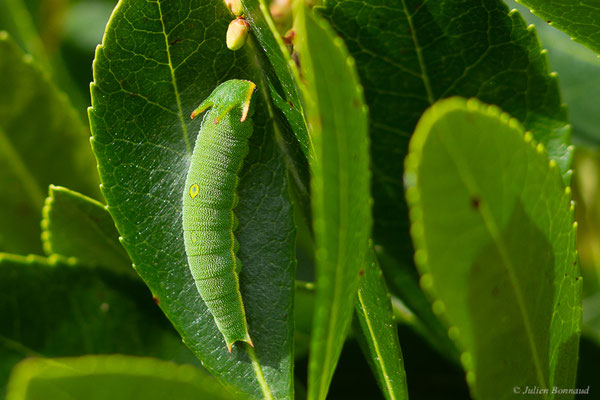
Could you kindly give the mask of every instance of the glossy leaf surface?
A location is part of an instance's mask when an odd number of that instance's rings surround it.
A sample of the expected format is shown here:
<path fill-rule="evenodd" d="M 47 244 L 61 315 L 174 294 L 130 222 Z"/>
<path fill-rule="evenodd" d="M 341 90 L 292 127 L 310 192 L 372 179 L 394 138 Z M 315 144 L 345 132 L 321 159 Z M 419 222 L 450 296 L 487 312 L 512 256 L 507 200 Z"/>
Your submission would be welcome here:
<path fill-rule="evenodd" d="M 518 0 L 518 2 L 530 8 L 532 13 L 538 16 L 552 25 L 570 35 L 572 39 L 583 44 L 596 52 L 600 54 L 600 4 L 594 0 L 580 0 L 576 1 L 564 0 Z"/>
<path fill-rule="evenodd" d="M 293 323 L 291 318 L 294 288 L 294 232 L 285 163 L 267 94 L 267 86 L 257 68 L 252 47 L 247 46 L 235 52 L 228 50 L 225 43 L 226 30 L 232 15 L 221 0 L 151 2 L 126 0 L 119 3 L 109 23 L 103 42 L 96 55 L 90 114 L 94 151 L 98 161 L 103 190 L 109 209 L 137 271 L 150 288 L 163 310 L 180 333 L 186 343 L 210 371 L 224 383 L 254 398 L 291 398 L 293 391 L 292 367 Z M 229 353 L 209 311 L 199 295 L 190 273 L 184 249 L 182 222 L 182 202 L 185 179 L 201 121 L 189 119 L 190 112 L 221 82 L 232 78 L 250 80 L 256 83 L 254 133 L 250 140 L 250 152 L 239 175 L 239 203 L 236 209 L 239 225 L 236 236 L 240 244 L 238 255 L 243 265 L 240 277 L 240 286 L 254 348 L 240 346 Z"/>
<path fill-rule="evenodd" d="M 505 4 L 497 0 L 458 0 L 436 1 L 406 0 L 325 0 L 322 12 L 345 42 L 356 63 L 371 115 L 370 121 L 371 153 L 373 162 L 374 238 L 400 265 L 411 270 L 413 251 L 408 230 L 408 220 L 401 176 L 409 139 L 422 113 L 437 100 L 451 96 L 476 97 L 489 104 L 496 104 L 521 122 L 537 141 L 544 143 L 550 156 L 557 161 L 567 181 L 571 161 L 570 134 L 566 110 L 562 105 L 556 77 L 550 75 L 546 55 L 542 53 L 534 28 L 529 29 L 518 12 L 510 13 Z"/>
<path fill-rule="evenodd" d="M 370 204 L 370 180 L 367 126 L 367 113 L 353 60 L 348 54 L 342 40 L 336 36 L 326 22 L 306 10 L 303 3 L 297 2 L 295 9 L 296 46 L 302 68 L 302 89 L 310 136 L 314 147 L 314 156 L 311 160 L 311 195 L 316 254 L 316 287 L 315 312 L 310 352 L 308 392 L 308 399 L 324 399 L 326 395 L 350 323 L 359 282 L 360 271 L 364 266 L 371 225 Z"/>
<path fill-rule="evenodd" d="M 600 60 L 596 53 L 571 39 L 567 34 L 549 25 L 543 20 L 530 13 L 526 7 L 518 4 L 513 0 L 504 0 L 511 7 L 516 7 L 528 23 L 535 24 L 537 32 L 543 48 L 547 50 L 550 63 L 551 70 L 558 74 L 562 96 L 569 109 L 569 118 L 573 128 L 573 140 L 574 144 L 600 146 L 600 115 L 596 111 L 596 105 L 600 100 Z"/>
<path fill-rule="evenodd" d="M 360 332 L 356 332 L 366 357 L 376 377 L 380 387 L 386 399 L 391 400 L 409 399 L 408 394 L 402 354 L 388 290 L 383 279 L 382 272 L 378 264 L 374 251 L 371 249 L 369 253 L 360 287 L 357 295 L 356 308 L 356 318 L 360 327 Z"/>

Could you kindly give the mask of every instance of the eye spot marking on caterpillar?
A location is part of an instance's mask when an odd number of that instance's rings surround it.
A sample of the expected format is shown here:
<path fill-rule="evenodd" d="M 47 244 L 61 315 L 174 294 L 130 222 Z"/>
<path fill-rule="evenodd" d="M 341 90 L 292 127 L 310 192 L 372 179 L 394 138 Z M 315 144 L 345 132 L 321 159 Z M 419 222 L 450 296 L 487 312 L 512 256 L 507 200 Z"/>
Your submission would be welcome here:
<path fill-rule="evenodd" d="M 189 192 L 192 199 L 196 197 L 199 193 L 199 188 L 198 184 L 193 184 L 190 188 Z"/>

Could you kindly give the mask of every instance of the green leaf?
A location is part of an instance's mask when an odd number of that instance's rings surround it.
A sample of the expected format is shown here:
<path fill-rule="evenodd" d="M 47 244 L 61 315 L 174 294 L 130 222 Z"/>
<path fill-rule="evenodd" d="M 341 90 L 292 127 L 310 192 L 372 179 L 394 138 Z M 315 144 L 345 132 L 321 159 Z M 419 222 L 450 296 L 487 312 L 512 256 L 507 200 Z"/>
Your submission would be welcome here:
<path fill-rule="evenodd" d="M 32 16 L 24 0 L 5 0 L 0 3 L 0 30 L 9 32 L 19 46 L 26 52 L 31 54 L 40 62 L 47 66 L 48 58 L 44 44 L 38 33 L 38 29 Z"/>
<path fill-rule="evenodd" d="M 578 144 L 582 143 L 593 143 L 596 147 L 600 146 L 600 116 L 596 111 L 598 107 L 594 106 L 600 102 L 600 60 L 591 52 L 576 43 L 572 42 L 562 33 L 548 27 L 544 30 L 537 28 L 544 33 L 539 36 L 543 45 L 547 48 L 551 66 L 558 74 L 560 82 L 561 92 L 569 109 L 570 120 L 573 126 L 574 141 Z"/>
<path fill-rule="evenodd" d="M 529 12 L 527 8 L 518 4 L 513 0 L 504 0 L 511 7 L 516 7 L 528 23 L 535 24 L 537 32 L 543 47 L 548 50 L 548 56 L 552 70 L 558 73 L 561 92 L 564 99 L 569 108 L 570 121 L 573 126 L 573 140 L 577 143 L 582 143 L 589 145 L 600 146 L 600 115 L 596 111 L 596 105 L 600 100 L 600 61 L 594 52 L 580 44 L 572 41 L 567 34 L 552 27 Z"/>
<path fill-rule="evenodd" d="M 270 94 L 274 104 L 285 116 L 301 147 L 306 157 L 309 157 L 310 147 L 308 134 L 298 90 L 293 78 L 291 69 L 293 62 L 272 20 L 267 6 L 264 0 L 247 0 L 243 2 L 245 18 L 251 26 L 253 34 L 263 51 L 257 52 L 257 57 L 267 57 L 268 61 L 262 60 L 261 65 L 269 86 Z"/>
<path fill-rule="evenodd" d="M 600 4 L 595 0 L 580 0 L 576 1 L 568 0 L 516 0 L 531 9 L 531 12 L 550 24 L 551 25 L 569 34 L 573 40 L 582 44 L 600 54 Z"/>
<path fill-rule="evenodd" d="M 422 275 L 421 284 L 431 297 L 434 311 L 447 323 L 449 334 L 462 352 L 461 358 L 473 396 L 479 399 L 495 399 L 514 398 L 514 387 L 574 388 L 581 317 L 581 280 L 577 259 L 570 189 L 563 186 L 559 168 L 554 160 L 549 163 L 542 144 L 535 146 L 531 134 L 524 135 L 518 122 L 494 107 L 484 105 L 477 101 L 452 98 L 437 103 L 424 114 L 411 141 L 405 169 L 406 195 L 410 206 L 411 230 L 416 249 L 415 259 Z M 550 392 L 542 398 L 555 398 Z"/>
<path fill-rule="evenodd" d="M 66 64 L 59 51 L 59 47 L 63 32 L 63 26 L 62 22 L 69 2 L 65 1 L 54 3 L 49 0 L 5 0 L 0 3 L 0 31 L 5 30 L 12 36 L 21 49 L 32 57 L 38 66 L 51 76 L 52 83 L 65 92 L 76 109 L 79 118 L 85 118 L 85 108 L 89 103 L 89 99 L 84 97 L 81 87 L 76 87 L 73 77 L 66 68 Z M 89 69 L 89 56 L 81 70 Z M 89 77 L 84 86 L 86 91 L 90 81 Z M 90 50 L 95 47 L 96 42 Z"/>
<path fill-rule="evenodd" d="M 293 215 L 288 193 L 285 158 L 280 146 L 279 128 L 275 130 L 273 110 L 268 103 L 268 86 L 258 70 L 252 45 L 233 53 L 225 47 L 225 37 L 228 24 L 233 17 L 221 0 L 161 2 L 143 2 L 127 0 L 121 2 L 113 14 L 95 60 L 90 117 L 93 134 L 92 145 L 98 161 L 103 190 L 112 216 L 138 272 L 150 288 L 162 308 L 190 348 L 221 381 L 255 398 L 293 398 L 293 322 L 292 318 L 295 268 Z M 255 348 L 236 346 L 231 354 L 198 292 L 190 273 L 184 248 L 182 222 L 182 196 L 192 149 L 201 121 L 188 119 L 189 114 L 221 82 L 231 78 L 253 80 L 259 89 L 255 97 L 254 133 L 250 141 L 250 152 L 240 173 L 239 204 L 235 211 L 240 223 L 236 235 L 240 245 L 239 255 L 243 265 L 240 282 L 250 332 Z"/>
<path fill-rule="evenodd" d="M 213 378 L 190 365 L 178 365 L 170 362 L 149 358 L 141 358 L 116 355 L 109 356 L 87 356 L 76 358 L 62 358 L 50 359 L 30 358 L 16 366 L 9 382 L 7 400 L 32 400 L 36 399 L 59 400 L 85 399 L 90 400 L 170 399 L 187 400 L 202 399 L 226 400 L 239 398 L 228 392 Z"/>
<path fill-rule="evenodd" d="M 532 132 L 536 141 L 544 143 L 551 157 L 557 161 L 567 180 L 572 154 L 566 108 L 562 106 L 556 77 L 549 75 L 548 64 L 533 29 L 528 29 L 518 12 L 508 13 L 507 7 L 500 1 L 457 0 L 435 1 L 399 0 L 393 1 L 373 0 L 325 0 L 324 14 L 345 42 L 356 63 L 371 115 L 370 121 L 371 155 L 373 162 L 374 240 L 402 265 L 411 267 L 413 254 L 408 227 L 408 212 L 404 198 L 402 178 L 403 162 L 409 139 L 422 113 L 437 100 L 451 96 L 476 97 L 487 103 L 495 104 L 522 122 L 527 130 Z"/>
<path fill-rule="evenodd" d="M 408 399 L 408 393 L 406 385 L 406 376 L 403 363 L 403 359 L 389 295 L 373 250 L 368 254 L 368 260 L 364 272 L 364 276 L 358 292 L 356 306 L 356 317 L 361 330 L 355 329 L 366 357 L 375 375 L 384 395 L 388 400 L 399 399 Z"/>
<path fill-rule="evenodd" d="M 42 238 L 46 255 L 56 254 L 66 257 L 74 257 L 79 263 L 89 266 L 103 266 L 116 272 L 128 274 L 133 277 L 138 276 L 131 266 L 131 262 L 126 252 L 119 242 L 119 236 L 112 219 L 105 206 L 97 201 L 66 188 L 50 185 L 49 195 L 46 199 L 43 211 L 42 230 Z"/>
<path fill-rule="evenodd" d="M 34 256 L 25 257 L 5 254 L 0 254 L 0 313 L 2 320 L 0 327 L 0 388 L 4 387 L 10 370 L 22 358 L 34 356 L 43 357 L 70 356 L 93 353 L 118 353 L 151 356 L 187 362 L 196 361 L 151 299 L 151 295 L 141 283 L 100 270 L 70 265 L 55 260 Z"/>
<path fill-rule="evenodd" d="M 0 32 L 0 127 L 0 183 L 3 189 L 0 196 L 0 250 L 17 253 L 42 253 L 39 221 L 47 187 L 51 183 L 65 185 L 87 194 L 97 195 L 97 174 L 86 136 L 86 131 L 63 93 L 58 91 L 30 57 L 23 53 L 5 32 Z"/>
<path fill-rule="evenodd" d="M 251 30 L 257 44 L 253 48 L 264 79 L 268 85 L 272 105 L 270 110 L 277 122 L 276 127 L 279 133 L 279 143 L 286 155 L 285 160 L 297 203 L 306 218 L 310 218 L 309 178 L 309 169 L 307 160 L 313 151 L 308 134 L 298 90 L 293 77 L 292 70 L 297 72 L 296 67 L 271 18 L 265 0 L 247 0 L 243 2 L 245 18 L 251 26 Z"/>
<path fill-rule="evenodd" d="M 317 291 L 309 361 L 308 399 L 325 399 L 352 316 L 352 312 L 359 283 L 359 272 L 364 266 L 371 226 L 369 185 L 370 179 L 367 128 L 367 113 L 353 60 L 349 57 L 342 40 L 336 36 L 325 21 L 315 19 L 311 12 L 306 11 L 304 3 L 297 2 L 294 26 L 297 35 L 296 46 L 302 67 L 302 89 L 309 130 L 314 148 L 314 157 L 311 161 L 311 193 L 316 252 L 316 283 Z"/>

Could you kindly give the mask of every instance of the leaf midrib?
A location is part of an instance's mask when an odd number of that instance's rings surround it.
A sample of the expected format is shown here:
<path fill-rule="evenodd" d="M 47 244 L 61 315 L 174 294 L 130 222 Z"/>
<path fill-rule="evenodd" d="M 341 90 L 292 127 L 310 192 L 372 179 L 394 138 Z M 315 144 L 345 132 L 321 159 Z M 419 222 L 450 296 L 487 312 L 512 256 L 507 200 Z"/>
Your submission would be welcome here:
<path fill-rule="evenodd" d="M 385 361 L 380 349 L 379 346 L 371 321 L 369 317 L 368 310 L 363 299 L 362 290 L 358 290 L 358 298 L 364 317 L 366 323 L 371 337 L 375 352 L 377 356 L 378 363 L 381 367 L 382 374 L 390 400 L 396 400 L 395 393 L 393 389 L 393 385 L 389 378 Z"/>
<path fill-rule="evenodd" d="M 165 43 L 165 50 L 167 54 L 168 60 L 168 64 L 175 97 L 178 111 L 177 114 L 181 125 L 185 143 L 188 154 L 192 154 L 192 149 L 187 130 L 187 126 L 183 117 L 183 114 L 180 96 L 175 75 L 175 70 L 173 66 L 168 38 L 165 28 L 162 9 L 160 0 L 157 3 L 159 12 L 162 31 Z"/>
<path fill-rule="evenodd" d="M 502 239 L 498 225 L 486 202 L 482 201 L 479 208 L 485 226 L 489 234 L 493 240 L 501 256 L 502 262 L 506 270 L 517 301 L 519 312 L 524 323 L 525 331 L 531 351 L 537 376 L 538 382 L 542 388 L 547 387 L 536 345 L 530 320 L 525 304 L 521 287 L 515 273 L 515 269 L 505 243 Z M 470 172 L 470 168 L 466 164 L 461 155 L 461 151 L 454 145 L 455 141 L 451 140 L 445 140 L 444 135 L 439 135 L 440 142 L 444 145 L 459 174 L 471 195 L 482 193 L 474 177 Z M 543 398 L 548 398 L 546 393 Z"/>
<path fill-rule="evenodd" d="M 408 10 L 406 3 L 406 0 L 401 0 L 403 9 L 409 26 L 411 36 L 415 49 L 421 72 L 421 78 L 425 87 L 427 94 L 428 101 L 431 105 L 435 102 L 435 98 L 433 92 L 429 79 L 426 66 L 419 42 L 417 37 L 415 28 L 413 24 L 412 17 Z"/>

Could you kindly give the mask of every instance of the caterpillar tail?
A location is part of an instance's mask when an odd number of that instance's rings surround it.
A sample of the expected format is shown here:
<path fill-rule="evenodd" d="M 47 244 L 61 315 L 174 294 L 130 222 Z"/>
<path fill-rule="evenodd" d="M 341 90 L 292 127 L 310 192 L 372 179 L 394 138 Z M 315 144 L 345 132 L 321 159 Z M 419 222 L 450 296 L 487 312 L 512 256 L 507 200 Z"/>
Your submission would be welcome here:
<path fill-rule="evenodd" d="M 246 332 L 244 338 L 232 339 L 225 337 L 226 343 L 227 348 L 230 354 L 232 351 L 232 347 L 235 343 L 240 342 L 244 342 L 248 344 L 252 347 L 254 347 L 254 345 L 246 329 Z"/>

